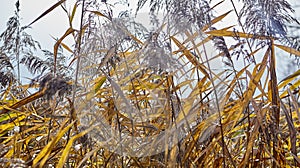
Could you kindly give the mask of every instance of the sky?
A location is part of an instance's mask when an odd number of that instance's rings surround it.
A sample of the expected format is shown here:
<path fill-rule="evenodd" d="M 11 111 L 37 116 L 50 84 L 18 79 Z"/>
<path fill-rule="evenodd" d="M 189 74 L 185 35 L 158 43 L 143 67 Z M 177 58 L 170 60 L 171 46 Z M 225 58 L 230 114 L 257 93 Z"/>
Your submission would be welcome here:
<path fill-rule="evenodd" d="M 68 28 L 68 21 L 66 15 L 61 8 L 57 8 L 49 14 L 32 25 L 33 30 L 28 31 L 30 34 L 44 45 L 44 47 L 50 47 L 53 42 L 51 36 L 55 37 L 59 37 L 63 35 L 64 31 Z M 51 6 L 57 2 L 57 0 L 25 0 L 27 1 L 20 0 L 20 8 L 21 24 L 26 25 L 30 23 Z M 8 18 L 14 14 L 16 0 L 1 0 L 0 11 L 0 30 L 1 32 L 5 29 Z M 67 0 L 67 6 L 71 9 L 73 4 L 75 0 Z M 222 6 L 226 5 L 226 3 Z M 137 3 L 132 3 L 135 4 Z"/>
<path fill-rule="evenodd" d="M 55 37 L 59 37 L 63 35 L 65 30 L 68 28 L 67 16 L 66 15 L 61 8 L 57 8 L 49 14 L 32 25 L 32 29 L 27 30 L 28 33 L 32 35 L 34 39 L 41 42 L 42 48 L 53 49 L 54 41 L 51 36 Z M 30 23 L 46 10 L 58 1 L 54 0 L 28 0 L 24 1 L 20 0 L 20 8 L 21 24 L 22 26 L 27 25 Z M 0 5 L 0 16 L 1 14 L 0 23 L 0 29 L 1 33 L 4 30 L 9 17 L 13 16 L 15 8 L 15 4 L 16 0 L 1 0 L 2 5 Z"/>
<path fill-rule="evenodd" d="M 49 14 L 33 24 L 31 29 L 26 30 L 26 32 L 33 36 L 35 40 L 39 41 L 43 49 L 47 49 L 52 51 L 55 42 L 51 37 L 60 38 L 68 28 L 68 19 L 62 8 L 58 7 Z M 56 0 L 20 0 L 20 7 L 21 25 L 24 26 L 29 24 L 50 7 L 58 1 Z M 0 11 L 0 33 L 6 28 L 6 22 L 8 21 L 9 17 L 13 16 L 15 8 L 15 4 L 17 0 L 1 0 Z M 146 5 L 140 12 L 142 13 L 137 16 L 137 20 L 142 23 L 146 25 L 144 17 L 147 9 Z M 66 0 L 67 7 L 71 12 L 75 0 Z M 131 0 L 130 8 L 135 9 L 137 2 L 136 0 Z M 70 37 L 63 41 L 68 44 L 74 44 Z M 124 10 L 124 6 L 116 5 L 117 10 Z M 79 21 L 79 15 L 74 17 L 78 20 L 73 21 L 78 25 Z M 231 9 L 226 9 L 227 11 L 222 11 L 218 14 L 222 14 L 230 10 Z M 224 3 L 223 5 L 228 6 L 228 3 Z M 113 4 L 111 0 L 109 1 Z M 234 16 L 233 14 L 229 14 L 233 16 Z M 218 2 L 217 0 L 214 2 Z"/>
<path fill-rule="evenodd" d="M 59 7 L 54 10 L 49 14 L 32 25 L 32 29 L 26 31 L 32 35 L 35 40 L 39 41 L 44 49 L 53 50 L 54 41 L 51 37 L 60 38 L 68 28 L 68 19 L 66 15 L 63 10 Z M 58 1 L 56 0 L 20 0 L 20 8 L 21 24 L 22 26 L 27 25 L 30 23 L 46 10 Z M 14 13 L 16 0 L 1 0 L 0 11 L 0 33 L 4 30 L 9 17 L 11 17 Z M 230 0 L 225 0 L 225 2 L 221 5 L 215 9 L 215 15 L 217 16 L 222 14 L 232 9 L 231 5 Z M 233 11 L 216 27 L 223 27 L 230 26 L 237 23 L 233 21 L 237 19 Z M 75 0 L 66 0 L 67 7 L 71 10 Z M 299 0 L 290 0 L 291 4 L 300 5 Z M 242 7 L 237 0 L 234 0 L 238 9 Z M 78 17 L 80 16 L 75 16 L 75 23 L 79 24 Z M 72 43 L 72 39 L 68 39 L 64 42 L 68 43 Z M 296 12 L 299 17 L 300 15 L 299 8 L 297 8 Z M 217 3 L 220 0 L 212 0 L 213 3 Z M 140 20 L 143 21 L 143 17 L 140 17 Z M 213 64 L 217 67 L 221 65 Z M 130 1 L 131 3 L 134 1 Z M 134 6 L 131 7 L 134 8 Z"/>
<path fill-rule="evenodd" d="M 41 19 L 33 25 L 33 29 L 29 31 L 30 34 L 39 41 L 40 41 L 43 47 L 50 49 L 54 42 L 50 36 L 57 37 L 62 36 L 64 32 L 68 27 L 67 23 L 68 23 L 67 17 L 61 8 L 57 8 L 44 18 Z M 22 25 L 26 25 L 33 21 L 34 19 L 51 6 L 57 2 L 57 0 L 25 0 L 27 1 L 20 0 L 20 7 L 21 11 L 20 12 Z M 6 23 L 9 17 L 13 15 L 15 8 L 15 4 L 16 0 L 1 0 L 0 11 L 0 33 L 5 29 Z M 226 0 L 220 7 L 215 10 L 216 14 L 221 14 L 226 12 L 232 9 L 230 2 L 230 0 Z M 75 0 L 67 0 L 67 5 L 70 10 Z M 233 22 L 226 21 L 221 22 L 222 26 L 229 25 Z M 300 5 L 299 0 L 289 0 L 291 3 Z M 235 20 L 235 15 L 233 11 L 228 17 Z M 219 0 L 212 0 L 213 4 L 219 2 Z M 239 9 L 240 6 L 236 1 L 236 5 Z M 299 10 L 296 10 L 296 13 L 300 14 Z"/>

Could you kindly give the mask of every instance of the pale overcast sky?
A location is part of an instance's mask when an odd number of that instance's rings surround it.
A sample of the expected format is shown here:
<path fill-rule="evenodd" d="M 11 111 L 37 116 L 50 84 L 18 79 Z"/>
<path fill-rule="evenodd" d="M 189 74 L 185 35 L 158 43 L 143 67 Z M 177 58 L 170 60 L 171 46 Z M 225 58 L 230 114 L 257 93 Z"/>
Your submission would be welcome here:
<path fill-rule="evenodd" d="M 67 23 L 68 23 L 66 15 L 61 8 L 57 8 L 48 15 L 37 22 L 33 26 L 33 30 L 29 32 L 35 38 L 42 43 L 43 47 L 48 47 L 53 44 L 53 39 L 52 41 L 51 36 L 56 37 L 60 37 L 68 27 Z M 48 8 L 57 2 L 57 0 L 20 0 L 20 5 L 21 3 L 20 9 L 21 9 L 20 13 L 22 20 L 22 25 L 26 25 L 32 21 Z M 15 4 L 16 0 L 1 0 L 0 11 L 0 33 L 5 29 L 8 18 L 13 15 L 15 8 Z M 218 8 L 216 8 L 217 14 L 221 14 L 228 11 L 232 9 L 231 5 L 229 0 L 227 0 Z M 68 5 L 71 9 L 71 4 L 73 4 L 75 0 L 66 0 Z M 294 4 L 300 4 L 300 0 L 288 0 Z M 228 25 L 233 24 L 232 22 L 223 21 L 224 24 Z M 235 17 L 235 14 L 232 12 L 229 17 Z M 219 2 L 219 0 L 212 0 L 213 3 Z M 237 8 L 241 5 L 237 4 Z M 299 10 L 295 10 L 298 12 L 299 14 Z M 226 27 L 223 24 L 222 27 Z"/>
<path fill-rule="evenodd" d="M 40 42 L 43 48 L 52 49 L 53 47 L 54 41 L 51 36 L 58 38 L 64 34 L 64 31 L 68 28 L 67 15 L 63 12 L 61 8 L 57 8 L 45 17 L 41 19 L 32 26 L 33 29 L 26 31 L 30 34 L 37 40 Z M 20 0 L 20 10 L 21 22 L 22 26 L 28 25 L 30 23 L 46 10 L 58 1 L 56 0 L 25 0 L 27 1 Z M 14 14 L 16 0 L 1 0 L 3 5 L 0 5 L 0 16 L 1 14 L 0 23 L 0 30 L 2 33 L 6 26 L 6 23 L 10 17 Z"/>
<path fill-rule="evenodd" d="M 58 38 L 62 36 L 68 27 L 68 21 L 66 15 L 60 7 L 58 7 L 44 18 L 33 24 L 33 29 L 26 31 L 33 36 L 33 38 L 40 42 L 43 48 L 51 50 L 53 49 L 54 41 L 51 36 Z M 56 0 L 20 0 L 20 15 L 22 19 L 21 22 L 22 26 L 27 25 L 35 19 L 46 10 L 58 1 Z M 12 16 L 14 12 L 15 8 L 15 4 L 16 0 L 1 0 L 0 11 L 0 34 L 5 29 L 8 18 Z M 231 5 L 230 0 L 226 0 L 219 7 L 215 9 L 216 15 L 220 15 L 232 9 Z M 222 25 L 216 26 L 221 28 L 235 24 L 237 24 L 235 20 L 235 15 L 233 11 L 226 19 L 230 20 L 223 20 L 220 24 Z M 73 5 L 75 0 L 67 0 L 67 6 L 71 9 Z M 295 5 L 297 4 L 300 5 L 300 0 L 288 0 Z M 299 7 L 296 10 L 298 16 L 300 16 Z M 219 2 L 219 0 L 212 0 L 213 4 Z M 236 2 L 236 7 L 240 8 L 242 6 Z M 133 1 L 129 1 L 132 3 L 137 0 Z"/>
<path fill-rule="evenodd" d="M 54 42 L 51 38 L 51 36 L 55 37 L 59 37 L 63 35 L 64 31 L 68 28 L 68 21 L 66 15 L 61 8 L 57 8 L 45 17 L 41 19 L 32 26 L 33 30 L 28 31 L 36 40 L 40 41 L 43 46 L 49 49 L 49 46 L 52 46 Z M 28 24 L 36 18 L 43 12 L 57 2 L 57 0 L 20 0 L 20 15 L 22 19 L 21 23 L 23 26 Z M 7 23 L 9 17 L 11 17 L 14 13 L 16 0 L 1 0 L 0 11 L 0 32 L 3 32 L 6 26 L 6 21 Z M 66 0 L 69 8 L 73 7 L 69 4 L 73 4 L 75 0 Z M 228 8 L 223 8 L 227 11 L 231 10 Z M 226 11 L 224 9 L 220 14 Z M 226 5 L 224 2 L 223 7 Z"/>

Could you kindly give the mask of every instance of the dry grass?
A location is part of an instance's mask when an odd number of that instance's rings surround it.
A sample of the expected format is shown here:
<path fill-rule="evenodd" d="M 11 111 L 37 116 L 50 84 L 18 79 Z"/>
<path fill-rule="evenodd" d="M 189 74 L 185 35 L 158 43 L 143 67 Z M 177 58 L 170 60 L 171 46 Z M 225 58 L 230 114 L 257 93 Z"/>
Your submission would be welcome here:
<path fill-rule="evenodd" d="M 300 167 L 299 153 L 300 133 L 299 90 L 298 70 L 278 83 L 277 78 L 275 49 L 279 49 L 289 54 L 300 56 L 300 51 L 282 43 L 280 39 L 287 39 L 283 23 L 294 20 L 290 15 L 280 15 L 281 10 L 293 10 L 284 0 L 273 0 L 274 8 L 261 0 L 256 5 L 267 5 L 261 8 L 271 10 L 273 19 L 264 25 L 262 15 L 254 11 L 251 1 L 243 1 L 245 5 L 241 13 L 246 19 L 246 25 L 240 22 L 241 33 L 231 27 L 214 28 L 213 26 L 226 18 L 230 11 L 216 17 L 211 16 L 210 4 L 205 1 L 172 1 L 168 4 L 161 4 L 163 8 L 169 5 L 171 10 L 166 10 L 166 20 L 154 31 L 150 33 L 141 25 L 126 17 L 113 19 L 109 4 L 84 0 L 76 3 L 70 12 L 64 4 L 65 0 L 60 0 L 30 24 L 31 25 L 58 7 L 63 7 L 69 18 L 70 27 L 56 42 L 53 52 L 43 51 L 48 59 L 43 60 L 31 54 L 38 44 L 29 37 L 26 42 L 15 40 L 23 38 L 22 34 L 27 28 L 15 23 L 16 28 L 1 35 L 2 44 L 0 62 L 7 69 L 1 71 L 0 132 L 0 167 Z M 33 74 L 46 71 L 46 75 L 36 77 L 30 85 L 18 84 L 19 77 L 14 77 L 12 72 L 16 71 L 13 67 L 14 63 L 26 65 Z M 214 71 L 209 59 L 222 59 L 225 68 Z M 79 30 L 72 27 L 75 13 L 81 14 L 81 25 Z M 72 60 L 69 67 L 61 50 L 72 52 Z M 71 47 L 63 43 L 64 37 L 74 37 L 75 45 Z M 214 44 L 217 51 L 213 58 L 208 54 L 209 44 Z M 152 13 L 158 10 L 157 1 L 150 3 Z M 29 44 L 28 52 L 22 55 L 22 43 Z M 229 39 L 234 39 L 234 45 L 230 46 L 225 43 Z M 10 59 L 15 51 L 19 54 L 15 61 Z M 29 88 L 36 88 L 36 93 L 29 94 Z M 138 10 L 146 1 L 140 0 Z M 236 65 L 241 59 L 243 63 L 242 67 Z M 20 45 L 9 45 L 16 42 Z M 98 7 L 107 8 L 105 11 Z M 278 15 L 284 19 L 277 19 Z M 275 21 L 278 27 L 274 27 Z"/>

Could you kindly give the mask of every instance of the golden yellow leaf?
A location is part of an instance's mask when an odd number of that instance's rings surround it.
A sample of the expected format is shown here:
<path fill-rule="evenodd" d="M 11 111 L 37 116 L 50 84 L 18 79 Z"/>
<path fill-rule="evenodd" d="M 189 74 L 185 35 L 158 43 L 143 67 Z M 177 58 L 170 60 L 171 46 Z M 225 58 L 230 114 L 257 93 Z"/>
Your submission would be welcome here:
<path fill-rule="evenodd" d="M 20 116 L 20 114 L 15 112 L 10 112 L 8 113 L 7 113 L 1 116 L 0 119 L 0 124 L 2 122 L 10 119 L 13 118 Z M 0 129 L 1 127 L 3 125 L 0 125 Z M 0 109 L 1 111 L 1 107 Z"/>
<path fill-rule="evenodd" d="M 70 28 L 67 29 L 67 30 L 61 38 L 57 40 L 57 41 L 54 46 L 54 55 L 53 53 L 54 59 L 54 74 L 56 71 L 56 66 L 57 58 L 57 54 L 59 46 L 63 40 L 65 38 L 70 34 L 74 32 L 75 31 L 74 29 L 70 27 Z"/>
<path fill-rule="evenodd" d="M 250 82 L 248 86 L 248 89 L 244 92 L 243 99 L 241 102 L 243 104 L 239 105 L 242 107 L 238 110 L 238 112 L 234 113 L 229 117 L 225 119 L 229 121 L 232 120 L 233 122 L 234 120 L 232 129 L 236 124 L 240 118 L 240 117 L 247 106 L 248 106 L 249 102 L 254 94 L 259 82 L 261 79 L 264 73 L 267 66 L 267 63 L 270 50 L 267 50 L 265 54 L 261 63 L 256 65 L 253 70 L 252 74 L 253 78 Z"/>
<path fill-rule="evenodd" d="M 66 120 L 62 123 L 57 135 L 43 148 L 33 161 L 33 167 L 36 167 L 40 160 L 42 159 L 41 163 L 40 163 L 39 167 L 43 167 L 43 166 L 47 160 L 49 155 L 50 155 L 51 151 L 54 146 L 62 137 L 73 125 L 76 122 L 74 121 L 66 127 L 64 126 L 67 124 L 68 120 Z"/>
<path fill-rule="evenodd" d="M 59 1 L 44 12 L 37 18 L 32 22 L 27 26 L 29 27 L 30 26 L 37 21 L 49 13 L 64 2 L 67 0 L 61 0 Z"/>
<path fill-rule="evenodd" d="M 187 59 L 202 72 L 205 76 L 209 76 L 205 69 L 205 66 L 204 65 L 199 63 L 195 57 L 196 56 L 192 55 L 188 49 L 186 49 L 186 47 L 179 42 L 174 36 L 171 36 L 172 41 L 174 41 L 174 42 L 177 46 L 178 48 L 179 46 L 180 51 L 183 52 L 184 56 L 186 56 Z"/>
<path fill-rule="evenodd" d="M 104 17 L 110 20 L 110 18 L 102 13 L 98 11 L 91 11 L 87 10 L 90 12 L 102 17 Z"/>
<path fill-rule="evenodd" d="M 210 24 L 206 25 L 202 28 L 202 31 L 206 31 L 210 26 L 220 21 L 224 18 L 231 12 L 233 11 L 231 10 L 213 19 Z"/>
<path fill-rule="evenodd" d="M 212 31 L 204 32 L 207 34 L 217 36 L 222 36 L 233 37 L 248 38 L 253 38 L 255 37 L 259 39 L 267 39 L 271 37 L 263 36 L 258 36 L 256 37 L 255 35 L 247 33 L 237 32 L 230 31 L 224 30 L 210 30 Z"/>
<path fill-rule="evenodd" d="M 95 93 L 97 93 L 106 80 L 106 77 L 105 76 L 101 76 L 96 79 L 94 89 L 95 89 Z"/>
<path fill-rule="evenodd" d="M 25 125 L 26 122 L 21 121 L 27 117 L 23 115 L 14 120 L 14 122 L 10 122 L 5 124 L 1 124 L 0 127 L 0 133 L 4 132 L 5 131 L 11 130 L 11 129 L 15 127 L 13 126 L 20 126 Z"/>
<path fill-rule="evenodd" d="M 75 140 L 83 136 L 89 132 L 93 129 L 94 129 L 94 125 L 93 127 L 91 127 L 88 129 L 76 135 L 71 138 L 70 139 L 64 149 L 61 156 L 59 161 L 56 167 L 59 168 L 63 168 L 64 165 L 70 151 L 73 144 Z"/>
<path fill-rule="evenodd" d="M 273 45 L 281 49 L 282 50 L 283 50 L 291 54 L 298 56 L 300 56 L 300 51 L 297 50 L 291 47 L 284 46 L 282 45 L 275 44 Z"/>
<path fill-rule="evenodd" d="M 71 53 L 74 53 L 67 45 L 62 42 L 61 43 L 62 47 Z"/>
<path fill-rule="evenodd" d="M 300 80 L 297 80 L 297 81 L 288 87 L 290 88 L 288 89 L 293 90 L 300 86 Z M 284 92 L 280 94 L 280 98 L 281 98 L 285 97 L 288 93 L 288 92 L 286 89 Z"/>
<path fill-rule="evenodd" d="M 70 26 L 72 26 L 72 24 L 76 11 L 77 7 L 77 3 L 75 3 L 73 7 L 73 9 L 71 15 L 69 19 Z"/>
<path fill-rule="evenodd" d="M 300 75 L 300 70 L 297 70 L 297 71 L 283 79 L 283 80 L 279 82 L 281 84 L 277 87 L 280 88 L 281 88 L 285 86 L 293 80 Z"/>

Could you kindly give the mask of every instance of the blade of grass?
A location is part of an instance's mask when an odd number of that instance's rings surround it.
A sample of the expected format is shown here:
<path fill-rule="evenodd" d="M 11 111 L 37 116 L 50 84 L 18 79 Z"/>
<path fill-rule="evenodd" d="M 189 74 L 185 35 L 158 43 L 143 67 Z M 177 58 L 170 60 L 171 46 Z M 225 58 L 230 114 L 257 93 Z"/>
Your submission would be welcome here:
<path fill-rule="evenodd" d="M 75 140 L 83 136 L 89 132 L 93 129 L 94 129 L 95 126 L 93 126 L 88 129 L 70 138 L 70 139 L 64 149 L 57 165 L 55 166 L 58 168 L 63 168 L 64 165 L 67 159 L 72 146 Z"/>
<path fill-rule="evenodd" d="M 205 25 L 202 29 L 203 33 L 205 31 L 211 26 L 216 23 L 220 21 L 224 18 L 231 12 L 233 11 L 231 10 L 213 19 L 209 25 Z"/>
<path fill-rule="evenodd" d="M 69 35 L 75 31 L 75 29 L 74 29 L 70 27 L 70 28 L 67 29 L 67 30 L 61 38 L 57 40 L 57 41 L 54 46 L 54 55 L 53 53 L 54 59 L 54 71 L 53 69 L 54 76 L 56 75 L 56 71 L 57 55 L 58 49 L 64 39 L 65 38 Z"/>
<path fill-rule="evenodd" d="M 297 50 L 291 47 L 289 47 L 277 44 L 274 44 L 275 47 L 280 48 L 280 49 L 285 51 L 291 54 L 298 56 L 300 56 L 300 51 Z"/>
<path fill-rule="evenodd" d="M 39 20 L 43 17 L 48 14 L 57 7 L 66 1 L 67 0 L 61 0 L 59 1 L 44 12 L 38 17 L 27 26 L 27 27 L 31 26 L 31 25 Z"/>
<path fill-rule="evenodd" d="M 75 122 L 76 121 L 74 121 L 66 127 L 64 126 L 68 123 L 69 119 L 67 119 L 62 123 L 57 135 L 43 148 L 33 161 L 33 167 L 36 167 L 40 160 L 42 160 L 42 161 L 39 166 L 39 167 L 43 167 L 43 166 L 47 160 L 49 155 L 50 155 L 51 151 L 56 143 L 60 140 L 67 131 L 72 127 Z"/>

